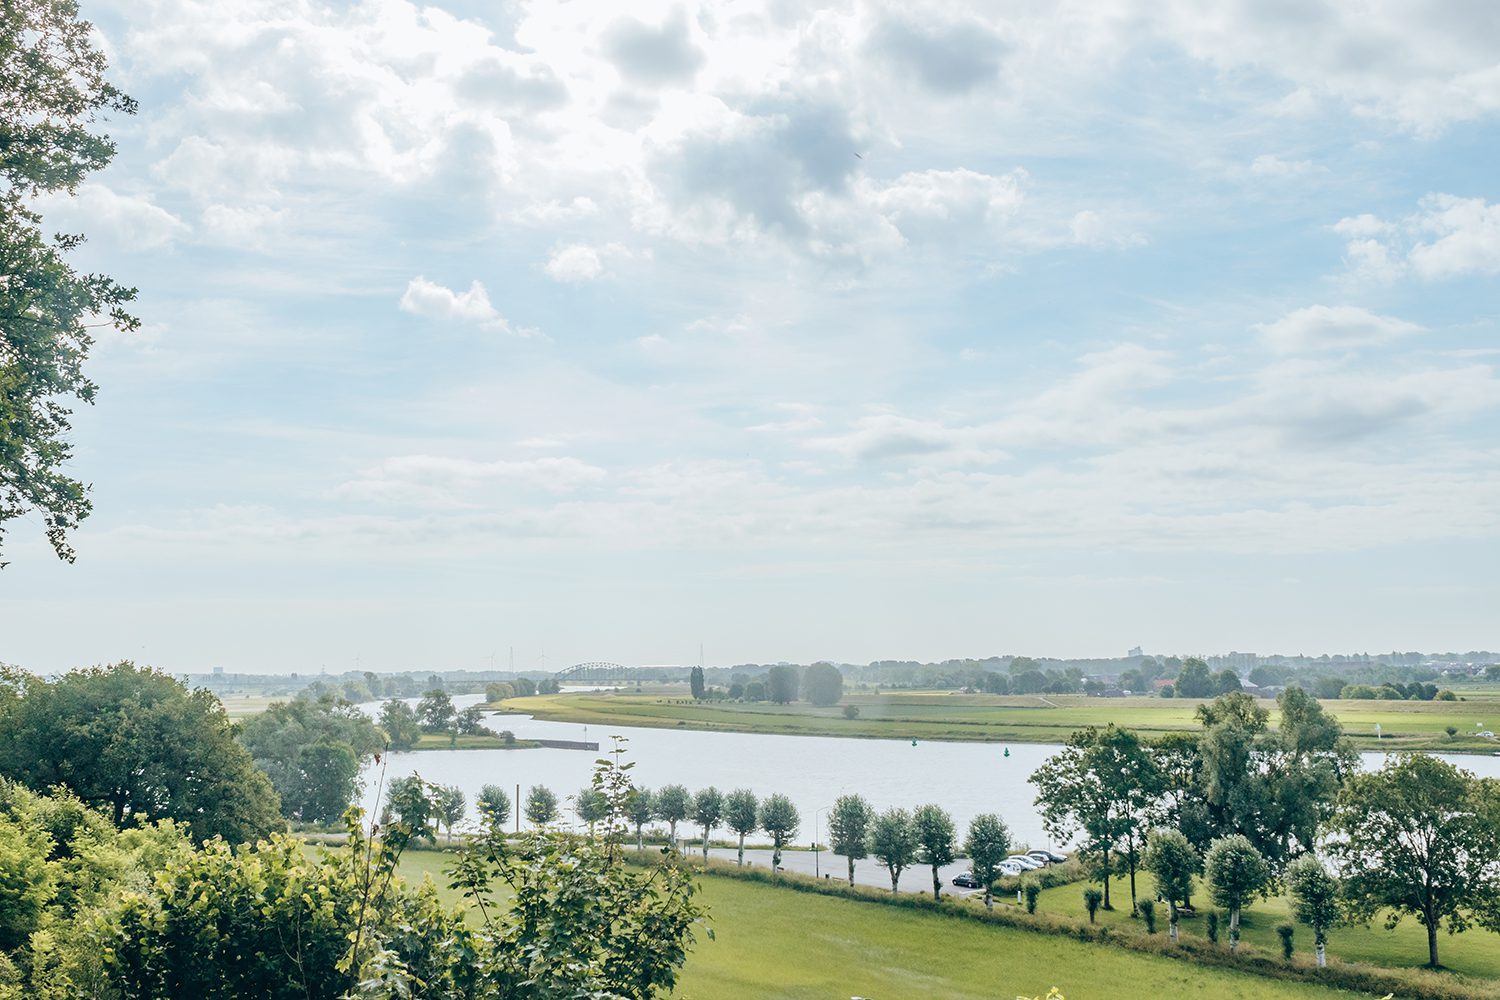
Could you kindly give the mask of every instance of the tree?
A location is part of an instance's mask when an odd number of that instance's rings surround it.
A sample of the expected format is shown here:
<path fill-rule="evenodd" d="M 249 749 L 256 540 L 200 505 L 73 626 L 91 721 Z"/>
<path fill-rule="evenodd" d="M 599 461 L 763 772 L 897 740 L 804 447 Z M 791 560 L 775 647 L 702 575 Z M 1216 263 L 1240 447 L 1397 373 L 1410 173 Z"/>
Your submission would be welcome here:
<path fill-rule="evenodd" d="M 1329 845 L 1343 879 L 1344 892 L 1354 915 L 1365 919 L 1386 910 L 1388 927 L 1410 913 L 1427 929 L 1429 966 L 1439 967 L 1437 932 L 1445 922 L 1450 933 L 1464 932 L 1473 924 L 1500 932 L 1500 785 L 1491 779 L 1480 779 L 1430 755 L 1409 753 L 1392 758 L 1377 772 L 1353 776 L 1340 799 L 1340 807 L 1330 827 L 1339 837 Z"/>
<path fill-rule="evenodd" d="M 1326 931 L 1340 919 L 1338 882 L 1325 868 L 1319 859 L 1311 854 L 1303 854 L 1287 868 L 1287 882 L 1292 904 L 1293 916 L 1299 921 L 1310 926 L 1314 931 L 1317 964 L 1320 968 L 1326 965 Z"/>
<path fill-rule="evenodd" d="M 557 796 L 545 786 L 537 785 L 530 788 L 528 792 L 525 814 L 528 822 L 539 829 L 545 827 L 557 818 Z"/>
<path fill-rule="evenodd" d="M 1206 662 L 1193 656 L 1185 660 L 1174 684 L 1176 696 L 1182 698 L 1210 698 L 1214 692 L 1214 684 Z"/>
<path fill-rule="evenodd" d="M 530 679 L 525 677 L 517 677 L 511 682 L 516 696 L 521 697 L 528 697 L 537 694 L 537 683 Z"/>
<path fill-rule="evenodd" d="M 575 798 L 575 809 L 578 820 L 584 823 L 591 838 L 594 834 L 596 825 L 609 815 L 609 802 L 600 790 L 590 787 L 580 791 Z"/>
<path fill-rule="evenodd" d="M 768 699 L 777 704 L 788 704 L 797 700 L 799 689 L 799 676 L 796 668 L 788 665 L 778 665 L 770 668 L 767 674 L 765 685 Z"/>
<path fill-rule="evenodd" d="M 812 704 L 823 707 L 835 705 L 840 701 L 843 691 L 843 675 L 837 667 L 830 663 L 821 662 L 810 665 L 804 672 L 801 683 L 803 695 Z"/>
<path fill-rule="evenodd" d="M 537 693 L 543 695 L 554 695 L 560 693 L 560 682 L 554 677 L 547 677 L 537 683 Z"/>
<path fill-rule="evenodd" d="M 984 887 L 986 908 L 993 908 L 992 884 L 999 875 L 999 866 L 1007 857 L 1011 848 L 1010 832 L 1002 820 L 995 814 L 979 814 L 971 820 L 964 849 L 971 862 L 973 873 Z"/>
<path fill-rule="evenodd" d="M 657 818 L 668 823 L 669 829 L 669 838 L 672 848 L 676 850 L 678 842 L 676 834 L 677 824 L 687 819 L 692 803 L 691 795 L 683 785 L 673 784 L 662 787 L 654 795 L 655 814 Z"/>
<path fill-rule="evenodd" d="M 453 732 L 455 736 L 462 735 L 486 735 L 490 731 L 483 725 L 484 711 L 480 705 L 472 705 L 458 711 L 453 721 Z"/>
<path fill-rule="evenodd" d="M 940 898 L 941 888 L 940 867 L 954 861 L 956 850 L 956 832 L 951 816 L 938 806 L 929 804 L 919 807 L 915 812 L 913 819 L 917 841 L 917 861 L 931 867 L 933 884 L 934 900 Z"/>
<path fill-rule="evenodd" d="M 744 697 L 747 701 L 754 702 L 758 702 L 768 700 L 768 694 L 766 686 L 763 681 L 755 680 L 745 684 Z"/>
<path fill-rule="evenodd" d="M 899 808 L 890 808 L 875 818 L 870 835 L 870 852 L 877 862 L 888 869 L 891 879 L 893 893 L 897 892 L 901 873 L 916 860 L 917 842 L 915 829 L 910 812 Z"/>
<path fill-rule="evenodd" d="M 1212 676 L 1212 695 L 1218 696 L 1242 690 L 1242 684 L 1239 677 L 1233 670 L 1225 669 Z"/>
<path fill-rule="evenodd" d="M 705 696 L 705 684 L 703 668 L 700 666 L 695 666 L 691 668 L 689 677 L 691 694 L 695 700 L 702 700 Z"/>
<path fill-rule="evenodd" d="M 407 702 L 397 699 L 392 699 L 383 704 L 378 720 L 380 728 L 385 732 L 389 748 L 395 750 L 411 749 L 419 742 L 422 730 L 421 725 L 414 710 Z"/>
<path fill-rule="evenodd" d="M 637 850 L 643 850 L 643 828 L 653 817 L 655 808 L 654 799 L 650 791 L 644 788 L 634 789 L 626 805 L 626 817 L 635 830 L 637 841 Z"/>
<path fill-rule="evenodd" d="M 732 791 L 724 798 L 724 823 L 738 835 L 738 849 L 737 864 L 743 865 L 745 837 L 755 831 L 759 824 L 759 805 L 756 797 L 751 790 L 742 788 Z"/>
<path fill-rule="evenodd" d="M 712 829 L 720 824 L 724 806 L 723 797 L 715 787 L 711 786 L 696 793 L 693 802 L 693 821 L 702 829 L 702 851 L 704 859 L 707 860 L 708 854 L 709 835 Z"/>
<path fill-rule="evenodd" d="M 81 20 L 74 0 L 20 0 L 6 4 L 0 16 L 0 276 L 0 448 L 0 553 L 6 522 L 36 510 L 55 555 L 70 562 L 75 556 L 67 535 L 92 511 L 87 487 L 64 473 L 72 453 L 70 398 L 92 404 L 98 387 L 82 372 L 92 343 L 91 326 L 104 325 L 125 333 L 138 329 L 139 321 L 124 310 L 136 292 L 103 275 L 79 275 L 66 259 L 85 239 L 80 235 L 44 236 L 43 219 L 33 206 L 37 195 L 53 192 L 73 193 L 83 178 L 111 162 L 116 145 L 96 127 L 104 114 L 135 114 L 136 103 L 105 80 L 106 58 L 94 45 L 91 24 Z"/>
<path fill-rule="evenodd" d="M 412 839 L 435 839 L 431 826 L 437 817 L 435 803 L 428 793 L 426 784 L 419 776 L 411 775 L 394 780 L 391 784 L 388 799 L 388 807 Z"/>
<path fill-rule="evenodd" d="M 431 733 L 437 733 L 450 731 L 456 712 L 450 696 L 442 689 L 435 688 L 426 692 L 418 703 L 416 714 L 420 721 L 423 731 Z"/>
<path fill-rule="evenodd" d="M 1205 857 L 1205 871 L 1210 895 L 1215 905 L 1228 910 L 1230 946 L 1232 952 L 1238 950 L 1240 910 L 1257 895 L 1263 895 L 1270 880 L 1271 872 L 1264 859 L 1246 837 L 1236 834 L 1214 841 Z"/>
<path fill-rule="evenodd" d="M 785 846 L 796 835 L 800 820 L 798 812 L 788 797 L 780 794 L 773 794 L 763 801 L 760 808 L 759 826 L 772 838 L 773 857 L 772 862 L 773 871 L 779 871 L 782 852 Z"/>
<path fill-rule="evenodd" d="M 1157 830 L 1149 835 L 1142 865 L 1154 874 L 1159 893 L 1166 898 L 1169 909 L 1169 936 L 1174 942 L 1178 940 L 1178 901 L 1188 899 L 1192 892 L 1194 876 L 1201 870 L 1201 860 L 1186 836 L 1179 830 Z"/>
<path fill-rule="evenodd" d="M 481 789 L 476 801 L 476 805 L 484 824 L 485 830 L 502 833 L 511 813 L 512 803 L 508 792 L 498 785 L 486 784 Z"/>
<path fill-rule="evenodd" d="M 854 885 L 855 862 L 868 856 L 868 838 L 870 823 L 875 813 L 867 800 L 857 794 L 841 795 L 836 799 L 829 816 L 829 833 L 833 852 L 846 856 L 848 868 L 848 879 L 850 886 Z"/>
<path fill-rule="evenodd" d="M 454 825 L 462 821 L 466 815 L 467 801 L 463 792 L 457 785 L 440 785 L 433 789 L 435 815 L 445 828 L 448 842 L 452 844 L 452 832 Z"/>
<path fill-rule="evenodd" d="M 275 790 L 235 736 L 235 729 L 217 698 L 204 689 L 190 691 L 174 677 L 127 662 L 71 672 L 53 681 L 14 673 L 0 698 L 0 774 L 38 790 L 64 785 L 86 803 L 104 811 L 118 827 L 171 819 L 191 826 L 193 838 L 199 842 L 218 835 L 234 843 L 258 839 L 284 826 Z"/>
<path fill-rule="evenodd" d="M 238 737 L 257 765 L 267 774 L 280 799 L 284 816 L 306 822 L 328 824 L 337 822 L 358 793 L 360 765 L 385 745 L 385 734 L 359 709 L 328 694 L 318 697 L 298 697 L 289 702 L 274 702 L 267 710 L 242 722 Z"/>
<path fill-rule="evenodd" d="M 1055 838 L 1068 841 L 1081 829 L 1086 836 L 1084 851 L 1096 854 L 1104 889 L 1104 909 L 1113 909 L 1110 900 L 1111 857 L 1117 845 L 1123 844 L 1131 872 L 1132 903 L 1135 896 L 1134 876 L 1139 850 L 1150 822 L 1150 809 L 1160 796 L 1164 786 L 1154 760 L 1133 732 L 1111 725 L 1103 730 L 1090 727 L 1072 734 L 1063 749 L 1028 779 L 1039 789 L 1036 801 L 1042 816 L 1044 828 Z"/>
<path fill-rule="evenodd" d="M 1217 835 L 1244 834 L 1278 872 L 1293 857 L 1312 849 L 1320 828 L 1332 813 L 1340 786 L 1357 767 L 1357 757 L 1338 725 L 1317 702 L 1299 688 L 1289 688 L 1277 698 L 1282 724 L 1274 731 L 1269 728 L 1268 713 L 1245 693 L 1231 693 L 1197 709 L 1205 730 L 1199 740 L 1201 794 L 1208 807 L 1212 828 Z"/>
<path fill-rule="evenodd" d="M 517 693 L 515 686 L 507 682 L 490 682 L 485 689 L 485 701 L 489 704 L 497 704 L 507 699 L 515 697 Z"/>

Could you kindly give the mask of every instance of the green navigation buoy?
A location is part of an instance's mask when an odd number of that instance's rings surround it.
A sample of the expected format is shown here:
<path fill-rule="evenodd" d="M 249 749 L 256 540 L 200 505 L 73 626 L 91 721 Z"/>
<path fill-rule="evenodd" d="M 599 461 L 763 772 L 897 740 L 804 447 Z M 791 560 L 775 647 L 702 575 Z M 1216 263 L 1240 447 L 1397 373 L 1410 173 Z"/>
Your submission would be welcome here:
<path fill-rule="evenodd" d="M 916 738 L 913 738 L 911 744 L 914 747 L 918 745 L 918 742 Z"/>
<path fill-rule="evenodd" d="M 1010 756 L 1010 752 L 1007 746 L 1004 750 L 1004 757 L 1007 758 Z"/>

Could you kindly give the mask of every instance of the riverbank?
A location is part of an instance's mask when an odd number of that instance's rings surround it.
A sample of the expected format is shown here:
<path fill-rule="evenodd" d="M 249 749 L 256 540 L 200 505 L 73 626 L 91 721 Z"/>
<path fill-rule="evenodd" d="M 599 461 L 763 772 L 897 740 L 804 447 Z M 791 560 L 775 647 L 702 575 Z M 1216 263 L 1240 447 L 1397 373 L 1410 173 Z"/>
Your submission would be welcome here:
<path fill-rule="evenodd" d="M 839 706 L 823 708 L 800 702 L 782 706 L 768 703 L 695 702 L 688 696 L 610 692 L 573 693 L 509 699 L 487 707 L 500 712 L 526 713 L 540 720 L 584 724 L 784 735 L 1009 743 L 1064 743 L 1071 733 L 1086 726 L 1113 723 L 1153 736 L 1198 729 L 1196 700 L 1148 698 L 1093 698 L 1077 695 L 1005 697 L 946 691 L 848 693 Z M 1337 717 L 1358 749 L 1374 751 L 1420 750 L 1445 753 L 1497 754 L 1500 744 L 1476 734 L 1500 723 L 1500 701 L 1492 696 L 1469 696 L 1469 700 L 1453 702 L 1325 701 L 1323 706 Z M 1277 719 L 1274 701 L 1261 702 L 1272 712 L 1273 726 Z M 854 718 L 845 717 L 845 705 L 858 710 Z"/>
<path fill-rule="evenodd" d="M 534 749 L 543 746 L 542 742 L 537 740 L 507 739 L 498 734 L 485 734 L 463 735 L 456 737 L 439 733 L 428 733 L 421 736 L 417 745 L 408 749 L 411 751 L 430 751 L 500 749 L 509 750 Z"/>

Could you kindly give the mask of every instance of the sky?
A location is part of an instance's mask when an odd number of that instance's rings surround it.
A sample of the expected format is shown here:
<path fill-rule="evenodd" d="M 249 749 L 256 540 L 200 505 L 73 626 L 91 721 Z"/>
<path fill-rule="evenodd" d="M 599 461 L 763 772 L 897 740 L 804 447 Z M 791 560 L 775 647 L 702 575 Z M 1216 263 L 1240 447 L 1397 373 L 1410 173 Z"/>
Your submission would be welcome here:
<path fill-rule="evenodd" d="M 54 559 L 34 518 L 10 523 L 0 584 L 0 659 L 45 672 L 129 657 L 177 672 L 562 667 L 581 661 L 732 663 L 997 655 L 1438 650 L 1500 647 L 1500 7 L 1489 0 L 1318 2 L 1111 0 L 991 3 L 592 2 L 233 0 L 82 0 L 138 116 L 107 122 L 119 156 L 73 195 L 44 202 L 48 227 L 89 234 L 78 264 L 139 287 L 140 332 L 101 335 L 89 368 L 101 394 L 76 415 L 74 474 L 92 484 L 95 513 L 75 535 L 76 565 Z"/>

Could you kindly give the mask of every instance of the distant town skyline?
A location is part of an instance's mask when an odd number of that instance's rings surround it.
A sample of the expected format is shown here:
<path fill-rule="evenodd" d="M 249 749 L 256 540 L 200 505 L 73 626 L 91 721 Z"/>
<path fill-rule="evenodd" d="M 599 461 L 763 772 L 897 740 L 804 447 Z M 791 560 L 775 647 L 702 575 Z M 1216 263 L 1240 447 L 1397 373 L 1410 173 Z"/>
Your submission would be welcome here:
<path fill-rule="evenodd" d="M 478 668 L 513 644 L 521 668 L 586 661 L 711 662 L 938 659 L 1002 650 L 1102 657 L 1126 649 L 1493 649 L 1500 598 L 1500 190 L 1495 18 L 1467 5 L 930 4 L 580 3 L 81 0 L 138 115 L 105 123 L 119 156 L 75 193 L 41 202 L 48 229 L 87 233 L 78 264 L 139 288 L 140 332 L 102 335 L 88 366 L 100 397 L 77 412 L 72 474 L 93 486 L 94 513 L 75 534 L 76 565 L 55 560 L 36 517 L 9 522 L 0 588 L 0 659 L 43 672 L 128 658 L 180 672 Z"/>

